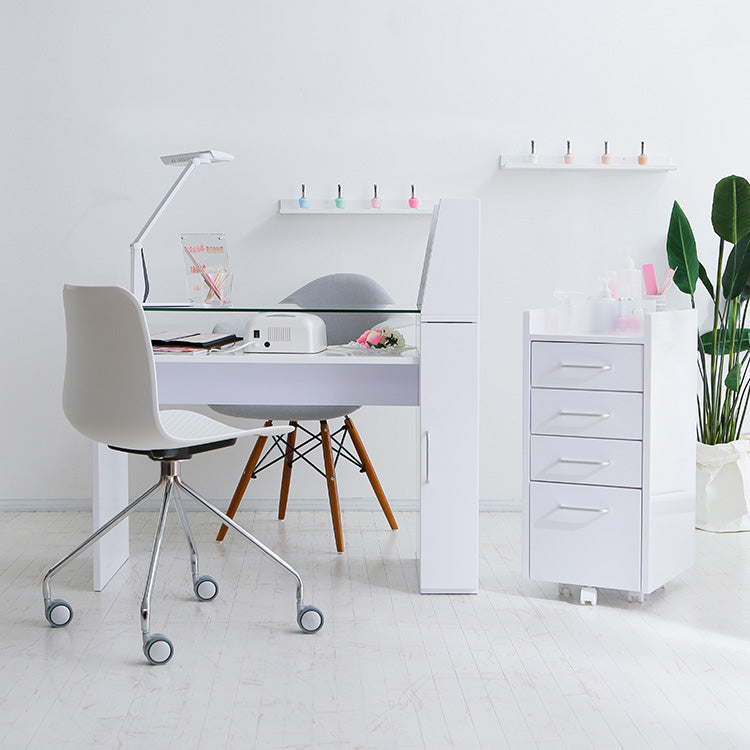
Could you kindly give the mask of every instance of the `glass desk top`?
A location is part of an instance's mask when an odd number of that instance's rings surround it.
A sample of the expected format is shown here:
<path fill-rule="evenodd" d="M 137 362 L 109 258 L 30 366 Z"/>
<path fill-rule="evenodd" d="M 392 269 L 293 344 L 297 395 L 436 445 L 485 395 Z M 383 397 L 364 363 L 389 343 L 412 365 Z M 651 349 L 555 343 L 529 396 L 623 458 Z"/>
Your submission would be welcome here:
<path fill-rule="evenodd" d="M 408 305 L 389 304 L 385 305 L 359 305 L 301 306 L 289 303 L 259 304 L 254 306 L 243 304 L 218 305 L 214 306 L 179 304 L 153 304 L 146 302 L 143 306 L 144 311 L 177 312 L 208 312 L 212 313 L 233 312 L 265 312 L 302 311 L 314 313 L 364 313 L 373 312 L 391 314 L 418 314 L 420 310 L 416 304 Z"/>

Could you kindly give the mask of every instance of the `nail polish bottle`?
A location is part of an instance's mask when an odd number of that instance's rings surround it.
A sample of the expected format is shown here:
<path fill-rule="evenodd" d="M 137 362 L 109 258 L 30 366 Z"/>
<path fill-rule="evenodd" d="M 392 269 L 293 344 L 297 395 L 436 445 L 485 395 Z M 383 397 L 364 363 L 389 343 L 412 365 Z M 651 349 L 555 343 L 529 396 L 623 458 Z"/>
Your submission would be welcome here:
<path fill-rule="evenodd" d="M 306 196 L 305 184 L 302 184 L 301 189 L 301 196 L 299 199 L 299 208 L 309 208 L 309 200 Z"/>
<path fill-rule="evenodd" d="M 648 162 L 648 157 L 645 153 L 645 142 L 641 141 L 641 151 L 639 155 L 637 160 L 639 165 L 646 165 Z"/>
<path fill-rule="evenodd" d="M 342 191 L 340 183 L 338 186 L 338 194 L 335 203 L 336 208 L 344 208 L 345 202 L 342 196 Z"/>
<path fill-rule="evenodd" d="M 564 162 L 567 164 L 572 164 L 574 161 L 574 157 L 571 151 L 570 141 L 568 139 L 567 144 L 566 153 L 564 156 Z"/>
<path fill-rule="evenodd" d="M 536 164 L 538 161 L 538 156 L 535 150 L 535 141 L 531 139 L 530 152 L 528 157 L 528 161 L 533 164 Z"/>
<path fill-rule="evenodd" d="M 373 197 L 371 201 L 372 208 L 380 209 L 382 205 L 382 200 L 378 196 L 377 190 L 377 186 L 375 183 L 374 188 L 374 192 Z"/>
<path fill-rule="evenodd" d="M 611 157 L 608 151 L 608 142 L 604 140 L 604 150 L 603 154 L 601 158 L 602 164 L 611 164 Z"/>
<path fill-rule="evenodd" d="M 411 197 L 408 202 L 410 208 L 416 209 L 419 205 L 419 200 L 415 196 L 415 186 L 411 184 Z"/>

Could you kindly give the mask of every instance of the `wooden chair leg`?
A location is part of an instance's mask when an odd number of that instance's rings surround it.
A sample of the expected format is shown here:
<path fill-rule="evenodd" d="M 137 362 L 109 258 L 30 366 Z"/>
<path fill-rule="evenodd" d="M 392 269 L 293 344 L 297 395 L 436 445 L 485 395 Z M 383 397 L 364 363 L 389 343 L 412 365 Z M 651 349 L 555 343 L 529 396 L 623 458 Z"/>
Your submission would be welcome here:
<path fill-rule="evenodd" d="M 297 421 L 290 421 L 289 425 L 294 427 L 293 431 L 286 436 L 286 449 L 283 464 L 283 468 L 278 513 L 278 520 L 284 520 L 286 511 L 293 463 L 293 453 L 296 441 L 297 429 Z"/>
<path fill-rule="evenodd" d="M 374 492 L 387 519 L 392 530 L 399 529 L 376 473 L 367 453 L 363 443 L 351 419 L 347 416 L 344 421 L 348 432 L 351 437 L 353 443 L 360 460 L 365 468 L 365 472 L 370 482 Z"/>
<path fill-rule="evenodd" d="M 267 436 L 262 435 L 257 438 L 253 448 L 234 493 L 227 510 L 226 515 L 233 519 L 255 470 L 261 455 L 262 451 L 267 440 Z M 222 524 L 216 537 L 216 541 L 223 541 L 228 530 L 227 524 Z M 264 426 L 268 427 L 272 426 L 272 422 L 269 419 Z"/>
<path fill-rule="evenodd" d="M 344 552 L 343 536 L 341 516 L 333 456 L 331 446 L 331 441 L 328 423 L 324 420 L 320 420 L 322 444 L 329 500 L 336 544 L 337 552 Z"/>

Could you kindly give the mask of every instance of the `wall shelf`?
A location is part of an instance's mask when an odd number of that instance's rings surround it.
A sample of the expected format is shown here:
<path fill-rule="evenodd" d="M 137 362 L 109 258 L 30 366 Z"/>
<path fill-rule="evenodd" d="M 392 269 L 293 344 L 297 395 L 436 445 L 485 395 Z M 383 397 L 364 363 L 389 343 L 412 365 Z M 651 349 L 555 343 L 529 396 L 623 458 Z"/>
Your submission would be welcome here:
<path fill-rule="evenodd" d="M 538 161 L 534 163 L 530 162 L 528 154 L 520 156 L 500 156 L 500 169 L 524 170 L 533 171 L 566 171 L 570 172 L 579 171 L 607 171 L 611 172 L 624 171 L 650 173 L 673 171 L 677 169 L 676 165 L 670 163 L 670 159 L 663 157 L 649 157 L 649 163 L 645 165 L 639 165 L 636 157 L 618 157 L 612 156 L 612 162 L 606 165 L 601 163 L 601 157 L 589 157 L 579 158 L 572 164 L 564 163 L 562 156 L 554 157 L 538 156 Z"/>
<path fill-rule="evenodd" d="M 309 199 L 309 208 L 300 208 L 298 199 L 280 199 L 279 204 L 279 214 L 339 214 L 378 215 L 419 215 L 432 214 L 434 202 L 429 200 L 420 199 L 420 204 L 418 208 L 410 208 L 406 199 L 400 199 L 382 200 L 382 207 L 378 209 L 372 208 L 370 199 L 362 200 L 346 199 L 345 208 L 336 208 L 334 199 Z"/>

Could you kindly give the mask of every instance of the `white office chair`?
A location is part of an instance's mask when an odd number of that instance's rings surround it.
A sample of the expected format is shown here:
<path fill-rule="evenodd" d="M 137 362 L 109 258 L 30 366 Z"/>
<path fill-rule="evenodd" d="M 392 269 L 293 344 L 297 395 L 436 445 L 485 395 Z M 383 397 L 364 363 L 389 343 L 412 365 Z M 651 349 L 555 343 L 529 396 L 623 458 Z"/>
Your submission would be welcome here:
<path fill-rule="evenodd" d="M 297 622 L 302 632 L 311 633 L 322 628 L 323 616 L 317 608 L 303 605 L 303 582 L 294 568 L 184 483 L 180 475 L 180 463 L 196 454 L 233 445 L 237 438 L 252 435 L 272 436 L 288 433 L 291 428 L 286 426 L 244 430 L 236 429 L 204 415 L 184 410 L 159 410 L 155 369 L 149 334 L 141 305 L 133 294 L 117 286 L 81 287 L 66 285 L 63 294 L 66 320 L 67 350 L 63 398 L 64 413 L 74 427 L 89 438 L 119 451 L 145 455 L 161 464 L 160 480 L 106 523 L 48 571 L 42 582 L 46 619 L 54 627 L 64 627 L 72 620 L 73 610 L 66 601 L 52 598 L 50 580 L 56 573 L 131 513 L 156 490 L 164 488 L 146 583 L 140 610 L 144 654 L 151 664 L 165 664 L 173 655 L 173 645 L 165 635 L 150 632 L 151 596 L 169 508 L 172 499 L 188 542 L 194 594 L 201 601 L 210 601 L 218 595 L 218 585 L 214 579 L 199 573 L 197 549 L 178 490 L 183 490 L 293 575 L 297 582 Z"/>
<path fill-rule="evenodd" d="M 278 514 L 279 521 L 285 518 L 292 466 L 295 461 L 302 459 L 325 477 L 337 551 L 344 551 L 343 533 L 335 470 L 339 458 L 345 458 L 367 476 L 392 530 L 398 527 L 382 487 L 361 439 L 350 416 L 359 405 L 333 405 L 327 406 L 292 405 L 288 406 L 258 406 L 210 405 L 213 410 L 228 416 L 264 420 L 267 428 L 278 420 L 288 421 L 293 430 L 284 441 L 276 436 L 270 449 L 262 456 L 268 436 L 259 435 L 228 507 L 227 515 L 233 519 L 251 478 L 278 461 L 284 460 Z M 315 309 L 326 325 L 327 344 L 331 345 L 346 344 L 383 320 L 384 312 L 321 312 L 319 308 L 345 310 L 369 306 L 385 306 L 393 303 L 392 298 L 377 282 L 361 274 L 339 273 L 316 278 L 281 301 L 298 305 L 303 309 Z M 244 321 L 216 325 L 213 331 L 244 336 Z M 308 459 L 306 455 L 319 446 L 323 449 L 324 472 Z M 320 429 L 314 433 L 298 423 L 304 420 L 319 421 Z M 344 417 L 343 426 L 332 432 L 327 420 Z M 347 449 L 344 443 L 347 434 L 351 440 L 357 456 Z M 300 444 L 295 444 L 298 431 L 304 432 L 308 438 Z M 222 541 L 227 531 L 225 523 L 219 530 L 216 541 Z M 276 458 L 268 458 L 275 447 L 280 455 Z"/>

